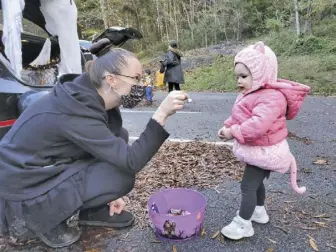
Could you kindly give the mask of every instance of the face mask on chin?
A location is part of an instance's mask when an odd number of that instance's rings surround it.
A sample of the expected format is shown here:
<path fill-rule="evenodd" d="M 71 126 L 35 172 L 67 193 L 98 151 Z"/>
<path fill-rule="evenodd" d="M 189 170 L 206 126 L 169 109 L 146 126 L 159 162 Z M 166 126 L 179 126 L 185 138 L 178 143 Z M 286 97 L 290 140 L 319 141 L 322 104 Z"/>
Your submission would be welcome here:
<path fill-rule="evenodd" d="M 133 108 L 141 102 L 145 95 L 145 87 L 143 86 L 136 85 L 132 85 L 130 94 L 126 95 L 121 95 L 122 106 L 125 108 Z"/>

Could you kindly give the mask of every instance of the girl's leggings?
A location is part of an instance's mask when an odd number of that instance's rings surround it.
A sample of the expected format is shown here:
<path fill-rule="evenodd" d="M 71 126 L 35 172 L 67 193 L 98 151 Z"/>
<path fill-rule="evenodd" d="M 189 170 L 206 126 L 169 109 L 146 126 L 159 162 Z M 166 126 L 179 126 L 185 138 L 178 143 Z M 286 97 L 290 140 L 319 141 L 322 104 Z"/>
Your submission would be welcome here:
<path fill-rule="evenodd" d="M 241 188 L 242 196 L 241 205 L 239 213 L 240 217 L 246 220 L 250 219 L 253 213 L 256 206 L 264 206 L 265 196 L 265 187 L 263 183 L 264 179 L 270 175 L 270 170 L 265 170 L 255 166 L 247 164 L 246 168 L 244 172 L 243 179 L 241 184 Z"/>

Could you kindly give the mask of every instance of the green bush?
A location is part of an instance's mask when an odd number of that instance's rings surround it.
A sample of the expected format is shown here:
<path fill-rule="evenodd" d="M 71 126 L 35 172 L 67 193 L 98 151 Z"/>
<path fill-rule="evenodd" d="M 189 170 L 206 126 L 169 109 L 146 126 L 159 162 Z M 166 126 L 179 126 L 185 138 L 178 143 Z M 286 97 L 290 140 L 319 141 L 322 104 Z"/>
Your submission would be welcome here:
<path fill-rule="evenodd" d="M 296 35 L 294 31 L 292 30 L 282 30 L 279 32 L 270 32 L 268 36 L 264 37 L 263 41 L 278 55 L 282 55 L 286 53 L 292 45 L 296 39 Z"/>
<path fill-rule="evenodd" d="M 319 37 L 311 35 L 307 36 L 302 35 L 298 37 L 293 30 L 282 30 L 279 32 L 270 32 L 268 36 L 267 36 L 262 39 L 258 38 L 259 40 L 263 40 L 267 45 L 271 47 L 274 52 L 279 56 L 281 55 L 288 56 L 301 55 L 324 54 L 336 53 L 336 40 L 329 37 Z M 256 39 L 252 40 L 255 41 Z"/>
<path fill-rule="evenodd" d="M 326 20 L 323 22 L 314 26 L 313 27 L 313 34 L 318 37 L 328 37 L 334 39 L 332 40 L 336 40 L 336 24 L 335 19 L 329 19 L 331 20 Z"/>
<path fill-rule="evenodd" d="M 282 78 L 288 79 L 302 83 L 312 87 L 312 93 L 314 94 L 327 95 L 336 94 L 336 83 L 334 79 L 336 72 L 336 58 L 332 55 L 326 55 L 322 57 L 319 55 L 302 55 L 300 56 L 294 56 L 288 57 L 282 56 L 278 58 L 279 66 L 279 77 Z"/>
<path fill-rule="evenodd" d="M 86 39 L 91 40 L 92 38 L 95 33 L 100 33 L 101 31 L 94 29 L 89 29 L 84 31 L 83 30 L 82 34 L 85 40 Z"/>
<path fill-rule="evenodd" d="M 234 70 L 233 65 L 233 56 L 223 56 L 215 59 L 212 65 L 208 66 L 199 67 L 190 73 L 186 73 L 186 83 L 183 88 L 187 90 L 200 91 L 232 91 L 236 89 L 236 82 Z"/>
<path fill-rule="evenodd" d="M 267 19 L 266 22 L 266 29 L 270 32 L 280 32 L 280 31 L 283 27 L 283 23 L 280 21 L 276 19 L 270 18 L 272 19 Z"/>
<path fill-rule="evenodd" d="M 336 46 L 334 41 L 327 38 L 321 38 L 313 36 L 308 36 L 304 37 L 301 37 L 294 41 L 291 46 L 286 53 L 286 55 L 302 55 L 321 54 L 328 54 L 336 50 L 335 48 Z"/>

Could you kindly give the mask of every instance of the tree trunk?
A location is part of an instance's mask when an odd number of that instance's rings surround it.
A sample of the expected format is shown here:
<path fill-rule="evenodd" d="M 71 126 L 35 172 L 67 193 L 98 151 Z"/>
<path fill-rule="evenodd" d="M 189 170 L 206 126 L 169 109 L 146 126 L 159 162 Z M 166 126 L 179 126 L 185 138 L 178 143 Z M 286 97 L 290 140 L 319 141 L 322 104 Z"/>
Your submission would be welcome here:
<path fill-rule="evenodd" d="M 194 23 L 195 17 L 194 4 L 194 0 L 190 0 L 190 6 L 191 10 L 190 19 L 191 33 L 193 43 L 195 41 L 194 38 Z"/>
<path fill-rule="evenodd" d="M 219 21 L 220 25 L 222 22 L 223 26 L 223 30 L 225 37 L 227 44 L 229 40 L 228 41 L 227 28 L 227 18 L 225 13 L 225 9 L 227 8 L 226 6 L 222 6 L 221 11 L 221 20 Z"/>
<path fill-rule="evenodd" d="M 191 15 L 191 23 L 193 26 L 195 18 L 194 4 L 194 0 L 190 0 Z"/>
<path fill-rule="evenodd" d="M 176 39 L 178 42 L 179 38 L 178 24 L 177 22 L 176 7 L 176 2 L 177 1 L 173 0 L 173 4 L 174 18 L 176 33 Z"/>
<path fill-rule="evenodd" d="M 138 31 L 141 31 L 142 29 L 140 20 L 140 16 L 138 11 L 140 11 L 142 10 L 138 8 L 137 5 L 137 1 L 132 0 L 134 1 L 132 1 L 133 7 L 133 9 L 132 7 L 134 14 L 135 12 L 136 26 Z"/>
<path fill-rule="evenodd" d="M 171 30 L 172 19 L 173 21 L 172 12 L 172 5 L 170 0 L 168 0 L 169 10 L 169 27 Z M 171 0 L 173 1 L 175 0 Z"/>
<path fill-rule="evenodd" d="M 215 1 L 214 6 L 213 14 L 214 16 L 214 28 L 215 26 L 214 33 L 214 44 L 217 44 L 217 30 L 218 32 L 217 23 L 217 9 L 216 7 L 217 3 Z"/>
<path fill-rule="evenodd" d="M 223 26 L 225 36 L 227 43 L 229 42 L 226 29 L 226 25 L 224 22 L 224 28 Z"/>
<path fill-rule="evenodd" d="M 305 23 L 304 33 L 311 35 L 312 33 L 312 0 L 308 0 L 309 2 L 309 3 L 306 14 Z"/>
<path fill-rule="evenodd" d="M 194 39 L 193 28 L 191 24 L 191 17 L 192 13 L 189 14 L 186 7 L 184 3 L 182 3 L 183 8 L 185 12 L 187 19 L 187 20 L 191 34 L 192 43 L 194 43 Z"/>
<path fill-rule="evenodd" d="M 295 13 L 296 21 L 296 32 L 298 36 L 299 36 L 301 32 L 300 31 L 300 24 L 299 15 L 299 11 L 298 0 L 294 0 Z"/>
<path fill-rule="evenodd" d="M 100 5 L 103 17 L 103 20 L 105 29 L 107 29 L 109 26 L 107 15 L 106 10 L 105 0 L 100 0 Z"/>
<path fill-rule="evenodd" d="M 239 9 L 237 9 L 236 12 L 236 40 L 239 41 L 240 41 L 241 35 L 241 14 Z"/>
<path fill-rule="evenodd" d="M 208 47 L 208 31 L 206 25 L 204 27 L 205 37 L 204 35 L 205 39 L 205 47 Z M 204 11 L 206 14 L 207 10 L 206 12 L 207 5 L 205 0 L 204 3 Z"/>
<path fill-rule="evenodd" d="M 166 32 L 167 42 L 169 39 L 169 32 L 168 26 L 168 22 L 167 18 L 168 20 L 166 13 L 165 14 L 165 26 Z M 168 9 L 169 1 L 167 5 L 167 11 Z"/>
<path fill-rule="evenodd" d="M 157 23 L 160 35 L 160 39 L 162 39 L 163 35 L 163 31 L 160 17 L 159 4 L 159 0 L 156 0 L 157 14 Z"/>

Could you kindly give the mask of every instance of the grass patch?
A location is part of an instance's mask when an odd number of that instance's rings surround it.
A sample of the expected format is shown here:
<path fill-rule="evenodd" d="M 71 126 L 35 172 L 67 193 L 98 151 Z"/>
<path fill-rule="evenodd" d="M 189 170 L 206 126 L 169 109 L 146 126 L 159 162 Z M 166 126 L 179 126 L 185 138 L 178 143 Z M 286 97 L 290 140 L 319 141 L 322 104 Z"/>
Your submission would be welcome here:
<path fill-rule="evenodd" d="M 236 89 L 236 85 L 233 64 L 233 56 L 223 56 L 216 59 L 211 66 L 205 66 L 199 67 L 195 69 L 191 72 L 186 73 L 185 77 L 186 81 L 185 85 L 183 85 L 183 90 L 194 91 L 219 91 L 232 91 Z"/>
<path fill-rule="evenodd" d="M 312 87 L 312 94 L 321 95 L 336 95 L 336 82 L 334 77 L 336 73 L 336 57 L 330 54 L 328 55 L 313 55 L 291 56 L 293 57 L 286 56 L 282 56 L 278 58 L 279 66 L 279 75 L 281 78 L 285 78 L 305 84 Z"/>
<path fill-rule="evenodd" d="M 336 57 L 331 54 L 315 54 L 311 55 L 298 55 L 290 56 L 284 55 L 278 57 L 279 69 L 278 77 L 288 79 L 302 83 L 312 87 L 312 94 L 321 95 L 336 95 L 336 82 L 334 77 L 336 74 Z M 186 73 L 186 83 L 183 88 L 189 91 L 211 91 L 215 92 L 232 91 L 236 90 L 236 78 L 234 74 L 233 63 L 233 57 L 226 56 L 224 57 L 217 58 L 211 66 L 199 67 L 189 73 Z"/>

